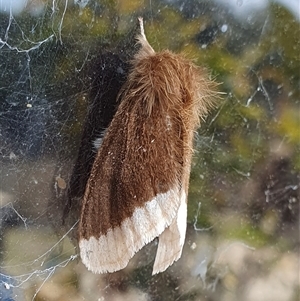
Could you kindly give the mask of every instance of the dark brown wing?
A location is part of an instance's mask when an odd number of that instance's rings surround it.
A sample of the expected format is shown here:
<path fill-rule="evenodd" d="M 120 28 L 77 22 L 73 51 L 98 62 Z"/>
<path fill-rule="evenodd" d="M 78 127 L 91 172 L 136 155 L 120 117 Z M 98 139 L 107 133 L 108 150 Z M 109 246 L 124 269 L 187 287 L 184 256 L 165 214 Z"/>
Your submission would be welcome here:
<path fill-rule="evenodd" d="M 154 105 L 150 117 L 145 110 L 145 102 L 138 95 L 121 104 L 104 138 L 95 160 L 87 186 L 82 209 L 80 225 L 80 246 L 82 260 L 90 270 L 97 272 L 111 272 L 123 268 L 134 254 L 146 244 L 161 234 L 166 227 L 170 225 L 176 214 L 180 204 L 181 186 L 182 160 L 183 155 L 178 149 L 183 150 L 181 137 L 179 122 L 166 112 L 162 112 L 159 105 Z"/>

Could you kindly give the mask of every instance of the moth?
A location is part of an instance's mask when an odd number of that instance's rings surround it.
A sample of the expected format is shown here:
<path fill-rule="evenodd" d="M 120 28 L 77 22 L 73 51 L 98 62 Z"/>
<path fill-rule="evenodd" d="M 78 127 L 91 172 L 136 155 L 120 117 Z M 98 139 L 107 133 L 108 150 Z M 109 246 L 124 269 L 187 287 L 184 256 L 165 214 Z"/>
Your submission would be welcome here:
<path fill-rule="evenodd" d="M 128 77 L 118 96 L 119 106 L 110 124 L 98 142 L 99 146 L 86 187 L 83 199 L 79 227 L 79 244 L 81 259 L 88 269 L 95 273 L 113 272 L 125 268 L 134 254 L 151 241 L 159 237 L 157 252 L 153 268 L 153 275 L 163 271 L 180 258 L 185 239 L 187 219 L 187 197 L 193 149 L 193 135 L 200 122 L 212 105 L 215 97 L 215 83 L 209 79 L 204 71 L 182 56 L 166 50 L 156 53 L 147 41 L 144 31 L 143 20 L 139 17 L 140 33 L 137 37 L 140 48 L 134 57 Z"/>

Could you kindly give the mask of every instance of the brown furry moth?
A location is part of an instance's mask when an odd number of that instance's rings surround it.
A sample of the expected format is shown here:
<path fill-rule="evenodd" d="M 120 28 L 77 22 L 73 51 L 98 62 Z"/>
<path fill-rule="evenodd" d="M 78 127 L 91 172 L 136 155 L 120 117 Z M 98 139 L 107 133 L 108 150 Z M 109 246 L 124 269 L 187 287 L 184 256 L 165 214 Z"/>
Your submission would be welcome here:
<path fill-rule="evenodd" d="M 199 123 L 199 119 L 205 116 L 216 95 L 214 91 L 215 83 L 207 78 L 203 70 L 181 56 L 167 51 L 156 53 L 149 44 L 144 33 L 142 18 L 139 18 L 141 33 L 137 38 L 141 47 L 132 62 L 132 68 L 119 96 L 120 105 L 101 141 L 85 190 L 79 227 L 79 246 L 82 260 L 89 270 L 96 273 L 114 272 L 125 267 L 136 252 L 156 237 L 160 237 L 153 270 L 153 275 L 163 271 L 180 258 L 185 238 L 187 211 L 187 197 L 191 164 L 193 134 Z"/>

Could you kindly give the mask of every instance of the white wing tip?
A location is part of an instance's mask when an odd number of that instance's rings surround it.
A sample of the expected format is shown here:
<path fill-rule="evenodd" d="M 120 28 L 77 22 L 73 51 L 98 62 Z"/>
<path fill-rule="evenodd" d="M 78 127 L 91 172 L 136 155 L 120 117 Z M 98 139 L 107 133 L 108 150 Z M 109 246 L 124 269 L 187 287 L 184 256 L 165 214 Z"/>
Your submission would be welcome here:
<path fill-rule="evenodd" d="M 159 238 L 159 242 L 156 256 L 153 268 L 152 276 L 153 275 L 164 271 L 181 257 L 183 247 L 185 239 L 186 232 L 187 214 L 187 204 L 186 200 L 187 196 L 183 190 L 181 197 L 181 202 L 176 215 L 171 224 L 168 228 L 166 228 Z"/>
<path fill-rule="evenodd" d="M 181 250 L 180 250 L 176 253 L 171 256 L 169 254 L 168 258 L 165 258 L 165 260 L 158 260 L 156 263 L 156 259 L 153 268 L 152 275 L 154 275 L 163 272 L 175 262 L 180 259 L 182 252 L 182 247 Z"/>
<path fill-rule="evenodd" d="M 125 219 L 120 226 L 110 230 L 104 235 L 102 235 L 98 238 L 92 236 L 87 239 L 81 238 L 79 242 L 80 253 L 82 261 L 89 270 L 95 273 L 115 272 L 126 267 L 133 255 L 145 245 L 161 234 L 174 220 L 178 212 L 178 207 L 180 203 L 178 196 L 178 188 L 158 195 L 153 199 L 145 204 L 144 207 L 140 207 L 135 210 L 131 218 Z"/>

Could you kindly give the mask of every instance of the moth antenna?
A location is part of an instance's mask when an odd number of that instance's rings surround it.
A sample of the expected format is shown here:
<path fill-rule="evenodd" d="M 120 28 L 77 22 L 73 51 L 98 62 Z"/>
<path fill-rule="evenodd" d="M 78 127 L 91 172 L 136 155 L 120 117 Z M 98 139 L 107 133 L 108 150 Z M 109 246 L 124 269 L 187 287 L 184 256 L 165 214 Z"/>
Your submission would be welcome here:
<path fill-rule="evenodd" d="M 144 30 L 143 18 L 142 17 L 138 17 L 138 19 L 140 27 L 140 33 L 142 37 L 146 40 L 147 40 Z"/>
<path fill-rule="evenodd" d="M 146 37 L 144 29 L 143 19 L 142 17 L 138 17 L 138 19 L 140 27 L 140 32 L 137 37 L 137 39 L 141 46 L 142 46 L 140 50 L 135 56 L 136 60 L 137 58 L 138 60 L 154 54 L 156 53 L 149 43 Z"/>

